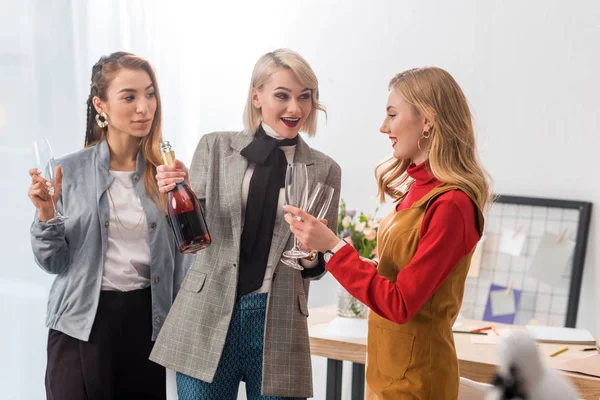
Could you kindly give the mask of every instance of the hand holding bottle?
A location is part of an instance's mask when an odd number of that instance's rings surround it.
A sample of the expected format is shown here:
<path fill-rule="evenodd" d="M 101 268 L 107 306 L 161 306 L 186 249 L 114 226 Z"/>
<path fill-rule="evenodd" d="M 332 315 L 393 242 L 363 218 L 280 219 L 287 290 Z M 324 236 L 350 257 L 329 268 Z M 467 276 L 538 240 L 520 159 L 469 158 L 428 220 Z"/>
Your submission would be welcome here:
<path fill-rule="evenodd" d="M 55 204 L 60 197 L 62 185 L 62 168 L 57 165 L 55 172 L 55 180 L 54 184 L 50 181 L 43 178 L 39 169 L 35 168 L 29 170 L 29 174 L 31 177 L 31 184 L 28 191 L 28 196 L 38 211 L 38 218 L 41 222 L 45 222 L 54 217 L 54 208 L 52 198 L 50 192 L 52 192 L 51 187 L 54 187 L 53 194 Z"/>
<path fill-rule="evenodd" d="M 159 146 L 164 165 L 157 167 L 157 173 L 156 177 L 160 192 L 167 194 L 166 204 L 168 220 L 174 233 L 177 246 L 181 253 L 193 253 L 210 245 L 211 239 L 206 223 L 200 202 L 187 181 L 187 169 L 183 163 L 175 159 L 175 153 L 168 141 L 162 141 Z"/>
<path fill-rule="evenodd" d="M 161 193 L 166 193 L 174 189 L 177 183 L 183 182 L 184 180 L 189 184 L 188 170 L 182 161 L 175 159 L 172 165 L 159 165 L 157 168 L 157 173 L 155 177 L 157 181 L 158 188 Z"/>

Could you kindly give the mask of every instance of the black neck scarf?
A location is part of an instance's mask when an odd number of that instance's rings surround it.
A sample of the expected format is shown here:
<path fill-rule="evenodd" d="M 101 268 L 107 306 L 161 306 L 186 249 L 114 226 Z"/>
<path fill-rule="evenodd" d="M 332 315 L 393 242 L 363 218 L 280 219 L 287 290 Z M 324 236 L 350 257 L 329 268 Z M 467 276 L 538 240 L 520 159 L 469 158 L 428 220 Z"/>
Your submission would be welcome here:
<path fill-rule="evenodd" d="M 237 298 L 261 288 L 263 282 L 272 241 L 279 198 L 280 189 L 284 186 L 287 162 L 285 154 L 279 147 L 284 146 L 291 146 L 297 144 L 297 137 L 291 139 L 277 140 L 267 135 L 260 125 L 253 141 L 241 151 L 241 155 L 245 157 L 248 161 L 256 164 L 249 186 L 248 197 L 246 204 L 244 226 L 241 236 L 240 249 L 240 260 L 237 293 Z"/>

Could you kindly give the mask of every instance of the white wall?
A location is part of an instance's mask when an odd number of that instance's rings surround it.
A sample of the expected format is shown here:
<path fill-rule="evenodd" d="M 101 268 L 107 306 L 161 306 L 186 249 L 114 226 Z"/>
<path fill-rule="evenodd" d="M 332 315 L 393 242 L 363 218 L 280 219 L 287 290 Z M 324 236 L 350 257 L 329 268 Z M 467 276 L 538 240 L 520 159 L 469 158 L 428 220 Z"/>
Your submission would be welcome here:
<path fill-rule="evenodd" d="M 85 100 L 90 67 L 100 55 L 124 48 L 148 57 L 157 67 L 165 111 L 164 132 L 183 160 L 189 161 L 198 138 L 205 132 L 241 128 L 241 116 L 251 70 L 258 56 L 282 45 L 299 51 L 314 67 L 321 82 L 321 97 L 328 108 L 328 120 L 321 119 L 319 135 L 308 143 L 334 157 L 343 168 L 343 196 L 352 207 L 367 211 L 375 207 L 373 166 L 390 152 L 389 141 L 377 131 L 384 115 L 387 81 L 395 73 L 413 66 L 434 65 L 448 69 L 462 86 L 474 111 L 482 161 L 494 176 L 497 193 L 585 200 L 600 205 L 600 185 L 594 174 L 600 140 L 600 82 L 596 71 L 600 71 L 600 1 L 584 0 L 570 4 L 561 0 L 533 1 L 330 1 L 307 0 L 291 3 L 271 0 L 210 4 L 203 2 L 78 1 L 58 0 L 51 2 L 3 0 L 0 21 L 0 102 L 7 109 L 6 126 L 0 121 L 0 166 L 5 190 L 0 198 L 0 239 L 3 261 L 0 265 L 0 355 L 0 387 L 8 389 L 7 399 L 42 399 L 45 356 L 45 297 L 50 278 L 34 265 L 29 248 L 28 227 L 33 210 L 26 196 L 30 141 L 42 133 L 50 138 L 59 155 L 80 148 L 83 143 Z M 577 325 L 600 335 L 596 290 L 600 285 L 600 254 L 594 246 L 600 213 L 594 210 Z M 335 303 L 337 286 L 330 276 L 312 286 L 310 306 Z M 324 360 L 315 358 L 315 398 L 324 398 Z"/>
<path fill-rule="evenodd" d="M 201 133 L 214 130 L 239 128 L 250 71 L 257 55 L 281 45 L 298 50 L 312 65 L 321 81 L 321 96 L 328 108 L 327 124 L 322 117 L 319 135 L 309 143 L 334 157 L 343 168 L 343 197 L 353 206 L 366 211 L 375 207 L 373 166 L 390 152 L 389 141 L 377 131 L 384 115 L 387 82 L 394 73 L 414 66 L 437 65 L 450 71 L 465 90 L 474 114 L 482 161 L 494 178 L 497 193 L 582 200 L 600 203 L 600 187 L 590 175 L 600 142 L 599 89 L 600 52 L 597 47 L 600 36 L 600 2 L 584 0 L 572 6 L 560 1 L 496 1 L 486 2 L 470 1 L 448 2 L 437 1 L 327 2 L 313 0 L 295 4 L 295 9 L 283 9 L 280 2 L 261 1 L 265 8 L 213 6 L 213 12 L 229 13 L 227 24 L 201 11 L 188 13 L 171 34 L 180 38 L 198 38 L 192 47 L 188 39 L 177 40 L 184 70 L 196 71 L 192 84 L 199 89 L 190 95 L 191 113 Z M 600 214 L 594 213 L 586 265 L 578 324 L 600 334 L 600 326 L 595 310 L 597 299 L 594 290 L 599 284 L 600 255 L 595 251 L 594 238 Z M 322 284 L 315 284 L 311 300 L 323 299 L 332 302 L 335 295 Z"/>

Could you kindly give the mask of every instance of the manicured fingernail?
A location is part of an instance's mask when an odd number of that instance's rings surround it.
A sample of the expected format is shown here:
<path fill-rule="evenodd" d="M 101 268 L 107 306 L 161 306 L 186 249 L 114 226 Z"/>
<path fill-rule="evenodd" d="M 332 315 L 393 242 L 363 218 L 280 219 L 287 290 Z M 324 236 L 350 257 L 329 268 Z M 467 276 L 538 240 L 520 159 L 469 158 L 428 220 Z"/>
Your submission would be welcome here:
<path fill-rule="evenodd" d="M 46 185 L 49 187 L 53 186 L 52 185 L 52 183 L 48 181 L 47 180 Z"/>

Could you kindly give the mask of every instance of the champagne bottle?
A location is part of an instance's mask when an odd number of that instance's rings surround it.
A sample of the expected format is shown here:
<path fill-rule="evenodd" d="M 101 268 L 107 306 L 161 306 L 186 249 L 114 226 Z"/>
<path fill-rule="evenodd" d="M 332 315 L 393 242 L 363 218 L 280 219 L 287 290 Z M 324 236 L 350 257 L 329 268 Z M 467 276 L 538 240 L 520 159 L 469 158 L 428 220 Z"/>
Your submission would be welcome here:
<path fill-rule="evenodd" d="M 168 220 L 174 232 L 177 246 L 180 252 L 185 253 L 192 253 L 207 247 L 211 244 L 211 239 L 200 203 L 197 197 L 186 182 L 176 183 L 176 187 L 167 193 L 167 202 Z M 160 143 L 159 148 L 165 165 L 173 166 L 175 159 L 175 154 L 168 141 L 164 141 Z"/>

